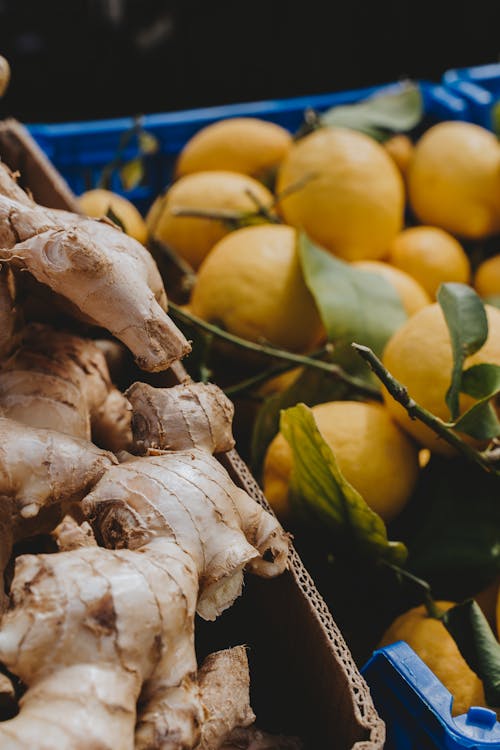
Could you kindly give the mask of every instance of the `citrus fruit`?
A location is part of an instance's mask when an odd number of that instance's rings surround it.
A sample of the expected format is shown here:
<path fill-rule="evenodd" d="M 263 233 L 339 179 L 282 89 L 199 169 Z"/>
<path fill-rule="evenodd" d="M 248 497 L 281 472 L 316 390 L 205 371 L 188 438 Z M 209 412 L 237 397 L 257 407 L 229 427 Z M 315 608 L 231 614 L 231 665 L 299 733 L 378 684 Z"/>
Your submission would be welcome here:
<path fill-rule="evenodd" d="M 476 272 L 474 283 L 475 289 L 481 297 L 497 296 L 500 295 L 500 254 L 486 260 L 480 264 Z"/>
<path fill-rule="evenodd" d="M 135 206 L 127 199 L 111 191 L 103 189 L 93 189 L 80 195 L 78 199 L 78 204 L 81 211 L 88 216 L 96 218 L 101 218 L 107 216 L 110 210 L 118 219 L 124 228 L 125 232 L 143 244 L 147 241 L 147 229 L 143 218 Z"/>
<path fill-rule="evenodd" d="M 195 172 L 211 170 L 226 170 L 243 173 L 255 177 L 263 176 L 279 164 L 290 148 L 292 141 L 290 133 L 276 124 L 254 118 L 232 118 L 218 121 L 203 128 L 188 141 L 179 155 L 176 170 L 178 175 L 185 175 Z"/>
<path fill-rule="evenodd" d="M 297 249 L 297 235 L 293 228 L 280 225 L 262 225 L 235 230 L 217 243 L 200 267 L 190 304 L 192 314 L 215 323 L 234 334 L 256 342 L 263 341 L 295 351 L 306 351 L 318 338 L 320 327 L 319 317 L 312 297 L 303 280 Z"/>
<path fill-rule="evenodd" d="M 357 261 L 352 264 L 358 268 L 378 275 L 385 279 L 394 287 L 400 298 L 404 309 L 408 316 L 410 316 L 427 305 L 431 304 L 431 299 L 427 293 L 418 282 L 407 273 L 386 263 L 379 261 Z"/>
<path fill-rule="evenodd" d="M 464 237 L 474 239 L 484 238 L 500 229 L 500 147 L 494 134 L 475 124 L 454 121 L 440 123 L 430 128 L 417 142 L 408 173 L 408 185 L 410 202 L 414 212 L 422 223 L 437 226 Z"/>
<path fill-rule="evenodd" d="M 395 619 L 383 636 L 379 646 L 380 648 L 401 640 L 405 641 L 417 654 L 451 693 L 454 698 L 452 710 L 453 715 L 465 714 L 471 706 L 486 706 L 482 682 L 469 667 L 461 655 L 456 643 L 445 627 L 439 620 L 428 615 L 424 605 L 411 609 Z M 440 610 L 445 611 L 455 605 L 451 602 L 439 601 L 435 603 Z"/>
<path fill-rule="evenodd" d="M 402 227 L 404 200 L 403 182 L 396 166 L 383 147 L 364 134 L 343 128 L 321 128 L 295 143 L 279 169 L 276 193 L 285 195 L 279 202 L 280 209 L 286 222 L 303 230 L 317 243 L 345 260 L 378 259 L 386 256 L 390 242 Z"/>
<path fill-rule="evenodd" d="M 393 335 L 386 345 L 383 355 L 383 363 L 392 375 L 407 389 L 410 396 L 420 405 L 444 421 L 448 421 L 450 416 L 445 397 L 450 384 L 452 368 L 452 349 L 448 329 L 440 306 L 435 303 L 424 308 L 406 321 Z M 433 451 L 449 455 L 454 451 L 449 445 L 435 435 L 433 431 L 419 421 L 410 419 L 405 409 L 385 391 L 384 396 L 388 409 L 401 426 L 424 446 Z M 481 363 L 489 363 L 500 365 L 500 311 L 486 304 L 489 332 L 487 340 L 478 352 L 466 359 L 465 368 Z M 462 412 L 474 402 L 470 396 L 460 396 L 460 403 Z"/>
<path fill-rule="evenodd" d="M 348 401 L 333 401 L 314 406 L 312 412 L 321 435 L 333 451 L 341 471 L 345 478 L 363 497 L 369 506 L 388 522 L 398 515 L 409 499 L 415 485 L 418 473 L 418 454 L 415 445 L 393 421 L 384 406 L 379 404 Z M 285 438 L 279 433 L 271 443 L 266 454 L 263 473 L 264 492 L 271 505 L 279 517 L 286 518 L 290 513 L 288 489 L 292 467 L 292 453 Z"/>
<path fill-rule="evenodd" d="M 257 210 L 259 203 L 269 208 L 273 201 L 272 195 L 261 183 L 246 175 L 224 171 L 207 171 L 188 175 L 179 179 L 164 195 L 159 197 L 153 205 L 147 217 L 146 221 L 150 234 L 165 243 L 175 252 L 186 260 L 193 268 L 197 269 L 212 247 L 232 229 L 221 220 L 178 215 L 176 211 L 201 211 L 216 214 L 225 212 L 238 215 Z"/>
<path fill-rule="evenodd" d="M 434 299 L 441 283 L 448 282 L 468 283 L 470 278 L 470 265 L 467 255 L 458 241 L 447 232 L 437 227 L 423 226 L 417 226 L 402 231 L 393 241 L 391 245 L 388 259 L 391 264 L 404 271 L 418 281 L 430 296 Z"/>
<path fill-rule="evenodd" d="M 414 148 L 413 144 L 409 137 L 403 134 L 396 134 L 387 140 L 383 145 L 395 163 L 404 179 L 405 179 L 407 174 L 409 165 L 413 154 Z"/>

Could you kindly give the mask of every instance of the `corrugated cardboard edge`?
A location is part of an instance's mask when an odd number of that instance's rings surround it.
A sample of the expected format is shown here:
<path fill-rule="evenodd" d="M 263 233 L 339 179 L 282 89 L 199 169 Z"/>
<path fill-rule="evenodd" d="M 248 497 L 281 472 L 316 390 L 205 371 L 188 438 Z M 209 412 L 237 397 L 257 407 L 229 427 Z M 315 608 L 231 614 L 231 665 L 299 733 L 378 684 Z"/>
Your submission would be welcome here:
<path fill-rule="evenodd" d="M 360 728 L 366 731 L 368 739 L 354 743 L 350 750 L 381 750 L 385 743 L 385 725 L 375 710 L 368 687 L 358 670 L 347 646 L 329 610 L 292 545 L 290 556 L 289 572 L 305 600 L 310 617 L 315 620 L 325 642 L 344 677 L 346 686 L 349 691 L 355 718 Z M 8 166 L 22 172 L 22 182 L 30 188 L 35 198 L 44 205 L 44 197 L 50 195 L 51 207 L 78 211 L 75 198 L 68 186 L 22 125 L 14 120 L 0 121 L 0 152 L 9 154 Z M 273 512 L 248 468 L 234 449 L 220 459 L 236 482 L 269 512 Z M 177 361 L 170 369 L 173 379 L 179 383 L 189 381 L 189 376 L 181 363 Z"/>

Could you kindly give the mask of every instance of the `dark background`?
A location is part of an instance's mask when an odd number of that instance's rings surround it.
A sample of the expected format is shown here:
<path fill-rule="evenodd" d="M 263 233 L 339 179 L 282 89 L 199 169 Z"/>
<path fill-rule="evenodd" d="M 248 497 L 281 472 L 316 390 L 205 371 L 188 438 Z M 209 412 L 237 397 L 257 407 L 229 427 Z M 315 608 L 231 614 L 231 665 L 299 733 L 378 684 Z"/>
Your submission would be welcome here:
<path fill-rule="evenodd" d="M 500 0 L 476 0 L 472 2 L 409 2 L 405 0 L 347 0 L 336 2 L 266 0 L 181 0 L 163 3 L 156 0 L 0 0 L 0 51 L 10 60 L 14 77 L 0 111 L 28 122 L 86 119 L 341 90 L 391 81 L 403 77 L 438 80 L 447 68 L 498 61 L 500 52 Z"/>

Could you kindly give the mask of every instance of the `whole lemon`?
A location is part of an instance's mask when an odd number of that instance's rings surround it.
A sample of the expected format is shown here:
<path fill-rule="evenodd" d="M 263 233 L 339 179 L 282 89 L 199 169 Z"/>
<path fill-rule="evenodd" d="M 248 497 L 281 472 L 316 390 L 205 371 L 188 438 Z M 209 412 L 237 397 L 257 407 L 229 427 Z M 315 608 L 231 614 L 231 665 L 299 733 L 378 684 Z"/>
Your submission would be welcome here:
<path fill-rule="evenodd" d="M 494 134 L 475 124 L 454 121 L 440 123 L 430 128 L 417 142 L 408 172 L 408 185 L 410 202 L 414 212 L 422 223 L 440 227 L 450 232 L 467 238 L 476 239 L 484 238 L 500 229 L 500 147 Z"/>
<path fill-rule="evenodd" d="M 500 295 L 500 254 L 488 259 L 481 263 L 477 269 L 474 281 L 474 285 L 476 290 L 481 297 L 495 296 Z"/>
<path fill-rule="evenodd" d="M 176 168 L 177 175 L 185 175 L 195 172 L 211 170 L 227 170 L 241 173 L 256 177 L 261 176 L 278 165 L 291 147 L 292 139 L 289 132 L 276 124 L 255 118 L 232 118 L 219 121 L 202 128 L 186 143 L 179 156 Z"/>
<path fill-rule="evenodd" d="M 470 279 L 470 265 L 467 255 L 459 242 L 447 232 L 437 227 L 423 226 L 417 226 L 402 231 L 391 243 L 388 261 L 417 280 L 430 296 L 434 299 L 441 283 L 449 282 L 468 283 Z"/>
<path fill-rule="evenodd" d="M 451 693 L 454 699 L 452 709 L 453 716 L 465 714 L 471 706 L 486 706 L 482 682 L 469 667 L 461 655 L 456 643 L 443 624 L 437 619 L 429 616 L 424 606 L 419 606 L 404 613 L 395 620 L 382 637 L 379 647 L 384 647 L 400 640 L 405 641 L 417 654 Z M 451 602 L 439 601 L 435 603 L 439 609 L 445 611 L 455 605 Z"/>
<path fill-rule="evenodd" d="M 123 226 L 125 232 L 143 244 L 146 243 L 148 234 L 145 222 L 138 210 L 129 200 L 111 191 L 103 189 L 94 189 L 83 193 L 79 196 L 78 201 L 79 208 L 85 215 L 96 218 L 100 218 L 105 217 L 110 209 L 119 220 Z"/>
<path fill-rule="evenodd" d="M 352 265 L 358 268 L 378 275 L 385 279 L 394 287 L 400 298 L 404 309 L 409 317 L 427 305 L 431 304 L 431 299 L 427 293 L 421 285 L 407 273 L 387 263 L 379 261 L 356 261 Z"/>
<path fill-rule="evenodd" d="M 285 196 L 279 201 L 280 209 L 286 222 L 303 230 L 316 242 L 334 254 L 346 260 L 379 259 L 387 254 L 389 244 L 402 227 L 404 200 L 403 181 L 395 164 L 383 147 L 364 134 L 343 128 L 322 128 L 308 135 L 293 145 L 278 172 L 277 193 Z"/>
<path fill-rule="evenodd" d="M 236 230 L 218 242 L 201 265 L 190 303 L 192 313 L 208 321 L 216 323 L 232 333 L 252 341 L 263 341 L 295 351 L 305 351 L 319 338 L 320 320 L 312 297 L 303 280 L 297 248 L 297 234 L 292 227 L 277 225 L 261 225 Z"/>
<path fill-rule="evenodd" d="M 392 375 L 407 388 L 409 395 L 420 405 L 444 421 L 450 420 L 450 416 L 445 397 L 450 384 L 452 368 L 452 349 L 448 329 L 440 306 L 436 303 L 424 308 L 406 321 L 393 335 L 386 345 L 383 355 L 383 363 Z M 384 396 L 388 409 L 401 426 L 420 443 L 431 450 L 446 455 L 453 453 L 453 449 L 420 421 L 410 419 L 405 409 L 385 391 Z M 487 305 L 486 309 L 489 331 L 487 340 L 480 350 L 466 359 L 465 368 L 482 363 L 489 363 L 500 365 L 500 310 Z M 462 412 L 474 402 L 469 396 L 461 396 L 460 401 Z"/>
<path fill-rule="evenodd" d="M 181 178 L 162 196 L 157 199 L 150 210 L 146 220 L 150 234 L 166 244 L 196 269 L 216 243 L 232 229 L 221 220 L 178 215 L 176 212 L 184 210 L 200 210 L 215 214 L 224 212 L 238 215 L 257 210 L 257 203 L 270 207 L 273 201 L 272 195 L 261 183 L 246 175 L 224 171 L 209 171 L 195 173 Z"/>
<path fill-rule="evenodd" d="M 379 404 L 348 401 L 333 401 L 314 406 L 312 412 L 319 431 L 334 453 L 340 469 L 345 478 L 363 497 L 369 506 L 378 513 L 385 521 L 389 521 L 399 514 L 411 496 L 418 474 L 418 453 L 415 445 L 393 421 L 384 406 Z M 278 516 L 285 519 L 290 513 L 288 488 L 292 469 L 292 452 L 285 438 L 279 433 L 271 443 L 266 454 L 263 472 L 264 493 Z"/>

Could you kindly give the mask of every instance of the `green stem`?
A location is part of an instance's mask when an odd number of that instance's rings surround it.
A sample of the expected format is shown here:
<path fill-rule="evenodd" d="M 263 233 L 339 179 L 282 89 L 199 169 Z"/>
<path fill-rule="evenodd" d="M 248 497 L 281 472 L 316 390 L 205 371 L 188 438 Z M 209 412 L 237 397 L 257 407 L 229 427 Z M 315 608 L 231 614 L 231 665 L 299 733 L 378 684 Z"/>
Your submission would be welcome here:
<path fill-rule="evenodd" d="M 133 126 L 122 135 L 115 155 L 112 161 L 103 168 L 97 187 L 106 189 L 109 188 L 109 182 L 113 172 L 123 164 L 123 155 L 125 150 L 133 138 L 141 130 L 141 116 L 135 116 Z"/>
<path fill-rule="evenodd" d="M 422 589 L 424 596 L 424 603 L 429 617 L 436 619 L 441 619 L 442 612 L 437 605 L 432 595 L 431 588 L 428 582 L 416 576 L 407 570 L 395 564 L 382 560 L 381 563 L 392 570 L 399 576 L 408 580 Z"/>
<path fill-rule="evenodd" d="M 290 362 L 296 365 L 321 370 L 328 373 L 349 385 L 370 398 L 380 398 L 379 390 L 357 378 L 350 375 L 337 365 L 320 360 L 316 360 L 309 356 L 297 354 L 265 344 L 255 343 L 241 338 L 195 316 L 173 303 L 169 301 L 169 310 L 173 318 L 211 333 L 218 338 L 229 342 L 241 348 L 274 358 Z"/>
<path fill-rule="evenodd" d="M 178 268 L 182 276 L 182 281 L 183 291 L 188 292 L 194 287 L 196 280 L 196 274 L 194 270 L 188 262 L 175 252 L 167 245 L 163 242 L 151 236 L 149 239 L 148 243 L 151 249 L 155 250 L 163 255 Z"/>
<path fill-rule="evenodd" d="M 391 396 L 405 408 L 411 419 L 420 421 L 427 426 L 446 442 L 456 449 L 471 461 L 476 463 L 489 472 L 500 475 L 500 469 L 495 465 L 497 456 L 494 451 L 479 451 L 461 439 L 457 433 L 437 417 L 414 401 L 408 393 L 407 389 L 392 376 L 379 359 L 368 347 L 353 343 L 352 346 L 367 363 L 375 374 L 387 389 Z"/>

